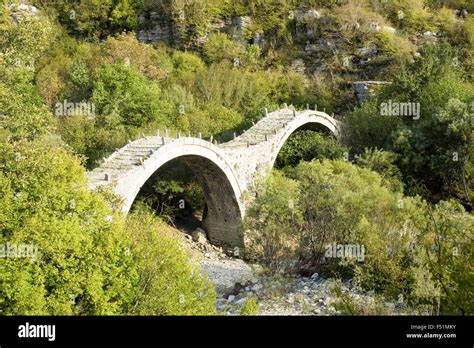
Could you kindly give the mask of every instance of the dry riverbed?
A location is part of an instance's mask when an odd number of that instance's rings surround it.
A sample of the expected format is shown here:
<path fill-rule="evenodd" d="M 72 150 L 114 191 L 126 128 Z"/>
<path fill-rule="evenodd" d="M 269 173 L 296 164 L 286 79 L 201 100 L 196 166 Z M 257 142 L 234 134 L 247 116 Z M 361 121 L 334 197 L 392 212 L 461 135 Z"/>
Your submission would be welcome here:
<path fill-rule="evenodd" d="M 259 307 L 259 315 L 335 315 L 340 314 L 334 305 L 337 298 L 333 290 L 337 285 L 341 291 L 360 303 L 370 305 L 375 301 L 372 296 L 363 293 L 359 290 L 352 286 L 351 282 L 345 282 L 338 285 L 331 279 L 326 279 L 315 273 L 311 277 L 291 276 L 276 274 L 269 274 L 260 265 L 248 263 L 234 256 L 232 252 L 225 253 L 221 248 L 214 246 L 207 242 L 204 235 L 199 230 L 191 235 L 185 234 L 186 247 L 194 260 L 201 267 L 201 273 L 207 275 L 208 279 L 215 284 L 218 296 L 217 303 L 217 311 L 223 315 L 238 315 L 247 298 L 256 297 Z M 401 309 L 395 304 L 385 303 L 393 314 L 397 314 Z"/>

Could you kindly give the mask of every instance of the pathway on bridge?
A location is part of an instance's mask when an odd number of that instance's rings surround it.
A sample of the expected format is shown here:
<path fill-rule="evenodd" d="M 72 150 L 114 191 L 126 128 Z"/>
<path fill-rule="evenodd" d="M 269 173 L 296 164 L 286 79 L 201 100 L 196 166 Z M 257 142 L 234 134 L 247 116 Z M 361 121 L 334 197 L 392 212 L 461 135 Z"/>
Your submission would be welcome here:
<path fill-rule="evenodd" d="M 100 166 L 87 173 L 87 176 L 90 184 L 93 188 L 107 183 L 138 167 L 142 166 L 149 157 L 156 151 L 163 146 L 179 139 L 158 134 L 154 136 L 147 136 L 131 142 L 124 147 L 118 150 L 104 160 Z M 337 128 L 339 124 L 338 121 L 323 112 L 310 110 L 300 111 L 296 111 L 291 108 L 282 109 L 269 113 L 257 123 L 233 140 L 218 145 L 219 148 L 231 150 L 230 148 L 255 146 L 267 141 L 271 140 L 294 119 L 309 114 L 318 114 L 330 121 Z M 187 135 L 182 137 L 189 138 Z"/>

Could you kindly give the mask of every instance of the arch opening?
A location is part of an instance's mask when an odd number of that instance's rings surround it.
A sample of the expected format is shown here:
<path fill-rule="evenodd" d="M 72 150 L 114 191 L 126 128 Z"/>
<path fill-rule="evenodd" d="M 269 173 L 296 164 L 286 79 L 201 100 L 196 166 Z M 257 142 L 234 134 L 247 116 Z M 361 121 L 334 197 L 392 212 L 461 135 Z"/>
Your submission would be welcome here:
<path fill-rule="evenodd" d="M 183 155 L 172 159 L 160 166 L 155 171 L 146 181 L 134 199 L 134 203 L 148 199 L 150 204 L 150 194 L 162 193 L 168 189 L 175 190 L 176 195 L 172 201 L 172 212 L 176 214 L 175 226 L 188 233 L 199 227 L 205 230 L 209 241 L 213 244 L 232 247 L 240 245 L 239 229 L 241 224 L 241 212 L 236 195 L 227 175 L 218 165 L 208 158 L 197 155 Z M 161 197 L 152 197 L 151 201 L 153 209 L 159 213 L 163 211 L 162 207 L 157 204 Z M 163 185 L 164 180 L 170 182 L 169 186 Z M 180 191 L 183 189 L 193 192 Z M 156 187 L 157 182 L 160 186 Z"/>
<path fill-rule="evenodd" d="M 275 154 L 275 159 L 272 166 L 277 169 L 281 169 L 288 166 L 293 167 L 297 165 L 300 161 L 310 161 L 314 159 L 331 158 L 343 158 L 344 147 L 338 143 L 336 135 L 326 125 L 316 122 L 309 122 L 299 126 L 290 132 L 284 139 Z"/>

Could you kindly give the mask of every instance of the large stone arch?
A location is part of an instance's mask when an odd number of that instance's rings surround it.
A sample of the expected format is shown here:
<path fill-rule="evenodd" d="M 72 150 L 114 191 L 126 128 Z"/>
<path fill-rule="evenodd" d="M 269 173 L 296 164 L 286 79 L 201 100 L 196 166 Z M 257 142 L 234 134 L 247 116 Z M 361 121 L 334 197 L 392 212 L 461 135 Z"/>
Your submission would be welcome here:
<path fill-rule="evenodd" d="M 182 159 L 191 169 L 203 187 L 207 208 L 207 212 L 203 220 L 203 226 L 206 230 L 210 241 L 216 244 L 240 245 L 239 228 L 242 219 L 241 194 L 241 189 L 233 169 L 227 164 L 218 147 L 206 141 L 195 138 L 181 138 L 162 146 L 157 150 L 139 166 L 115 179 L 114 191 L 124 199 L 123 211 L 127 213 L 134 201 L 140 189 L 149 178 L 160 168 L 165 164 L 176 159 Z"/>

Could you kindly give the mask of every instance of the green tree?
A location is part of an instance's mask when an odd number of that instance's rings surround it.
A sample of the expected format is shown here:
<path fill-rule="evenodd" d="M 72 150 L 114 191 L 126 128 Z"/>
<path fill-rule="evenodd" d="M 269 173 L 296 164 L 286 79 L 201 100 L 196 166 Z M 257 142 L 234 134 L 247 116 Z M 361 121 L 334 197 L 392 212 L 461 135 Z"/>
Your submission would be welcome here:
<path fill-rule="evenodd" d="M 163 125 L 167 124 L 167 114 L 172 108 L 171 104 L 163 100 L 159 85 L 149 83 L 134 69 L 123 64 L 105 64 L 97 73 L 93 82 L 93 95 L 92 99 L 96 106 L 97 113 L 102 117 L 98 121 L 111 126 L 123 125 L 135 127 L 140 127 L 152 121 Z"/>
<path fill-rule="evenodd" d="M 203 47 L 204 56 L 209 64 L 214 63 L 218 63 L 223 60 L 227 60 L 234 63 L 240 64 L 240 61 L 244 55 L 244 51 L 243 47 L 230 40 L 225 33 L 218 32 L 210 35 Z"/>

